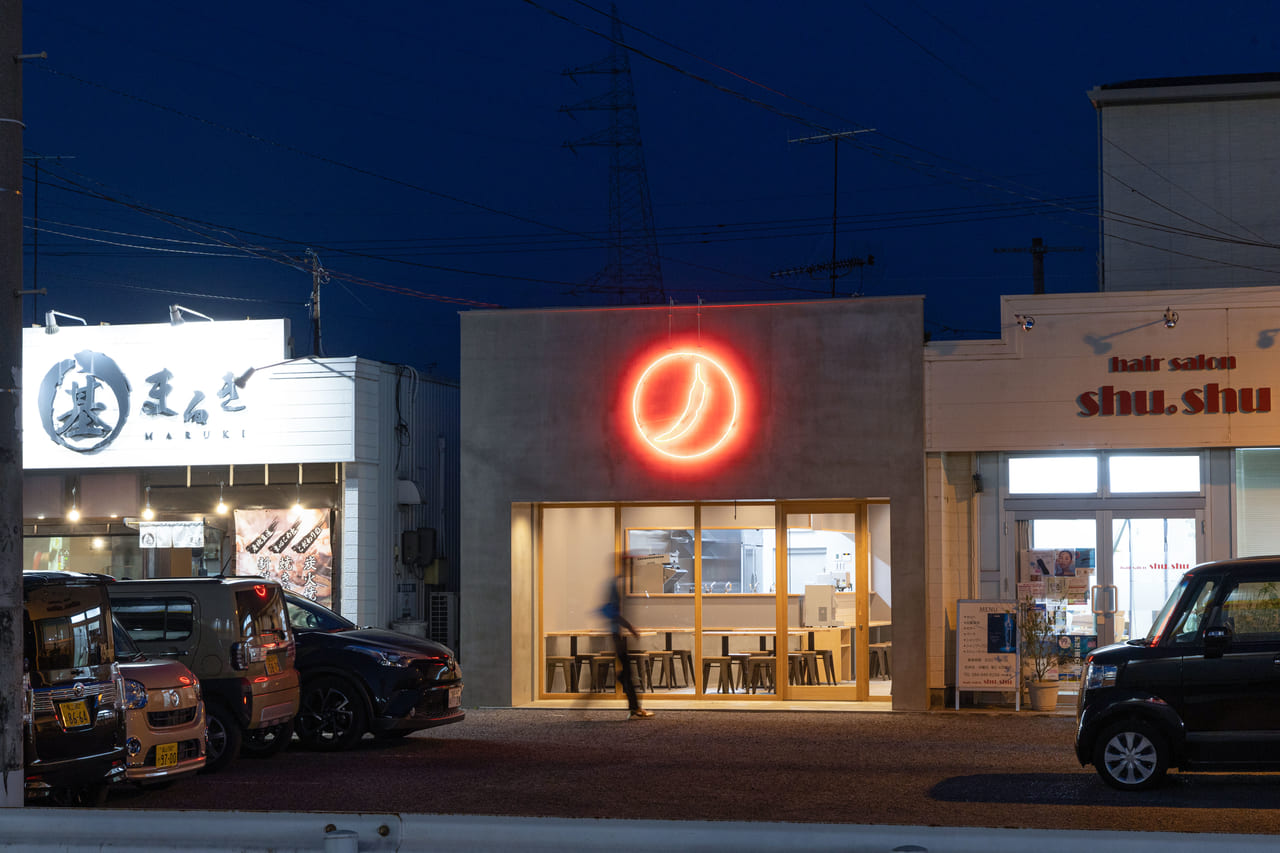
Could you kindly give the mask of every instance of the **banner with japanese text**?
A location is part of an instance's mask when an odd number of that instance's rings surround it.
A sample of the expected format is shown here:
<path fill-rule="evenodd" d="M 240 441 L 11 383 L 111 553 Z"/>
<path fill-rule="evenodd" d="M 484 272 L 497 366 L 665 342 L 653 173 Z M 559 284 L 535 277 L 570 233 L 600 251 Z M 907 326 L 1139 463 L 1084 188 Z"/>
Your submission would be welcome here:
<path fill-rule="evenodd" d="M 261 576 L 278 582 L 286 589 L 326 606 L 332 606 L 333 557 L 331 535 L 331 514 L 329 509 L 306 509 L 299 511 L 283 509 L 242 510 L 234 511 L 236 538 L 236 574 L 242 576 Z"/>

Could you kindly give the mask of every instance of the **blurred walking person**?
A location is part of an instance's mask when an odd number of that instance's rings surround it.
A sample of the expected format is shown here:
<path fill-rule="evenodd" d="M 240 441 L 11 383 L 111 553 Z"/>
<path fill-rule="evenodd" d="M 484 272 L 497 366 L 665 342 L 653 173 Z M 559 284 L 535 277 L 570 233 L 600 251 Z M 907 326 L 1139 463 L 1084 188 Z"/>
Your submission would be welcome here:
<path fill-rule="evenodd" d="M 609 621 L 617 660 L 617 673 L 628 702 L 630 720 L 653 717 L 655 712 L 641 708 L 636 688 L 632 678 L 626 633 L 638 638 L 639 634 L 623 612 L 623 604 L 624 598 L 622 589 L 623 579 L 616 576 L 609 586 L 609 597 L 600 611 Z"/>

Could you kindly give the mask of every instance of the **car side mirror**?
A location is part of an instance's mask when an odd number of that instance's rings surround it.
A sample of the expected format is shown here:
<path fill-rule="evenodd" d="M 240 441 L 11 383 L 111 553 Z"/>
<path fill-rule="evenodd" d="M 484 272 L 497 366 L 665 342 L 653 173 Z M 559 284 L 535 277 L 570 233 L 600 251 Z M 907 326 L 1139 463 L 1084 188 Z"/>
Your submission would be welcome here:
<path fill-rule="evenodd" d="M 1206 657 L 1215 658 L 1221 657 L 1230 644 L 1233 635 L 1230 627 L 1224 625 L 1208 626 L 1204 632 L 1204 644 Z"/>

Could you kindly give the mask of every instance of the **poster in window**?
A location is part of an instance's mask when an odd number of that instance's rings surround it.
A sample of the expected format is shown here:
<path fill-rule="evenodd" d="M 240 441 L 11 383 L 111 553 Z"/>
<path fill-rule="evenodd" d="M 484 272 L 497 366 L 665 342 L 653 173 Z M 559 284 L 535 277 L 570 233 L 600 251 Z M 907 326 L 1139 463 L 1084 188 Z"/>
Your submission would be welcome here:
<path fill-rule="evenodd" d="M 236 509 L 235 514 L 236 548 L 235 574 L 243 576 L 261 576 L 278 582 L 286 589 L 326 606 L 332 603 L 333 560 L 330 511 L 326 509 L 307 509 L 299 511 L 282 509 L 246 510 Z"/>

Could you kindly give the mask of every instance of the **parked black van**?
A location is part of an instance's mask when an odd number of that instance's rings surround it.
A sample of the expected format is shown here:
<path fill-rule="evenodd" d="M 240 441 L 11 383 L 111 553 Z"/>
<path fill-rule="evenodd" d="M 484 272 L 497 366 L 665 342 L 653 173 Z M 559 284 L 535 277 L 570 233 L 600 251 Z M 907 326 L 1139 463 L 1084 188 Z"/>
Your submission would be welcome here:
<path fill-rule="evenodd" d="M 71 572 L 23 572 L 24 600 L 23 641 L 24 694 L 23 700 L 25 787 L 26 799 L 46 798 L 64 804 L 95 805 L 104 802 L 110 783 L 124 779 L 126 768 L 122 681 L 115 660 L 112 620 L 107 590 L 111 578 Z"/>
<path fill-rule="evenodd" d="M 1105 783 L 1119 790 L 1141 790 L 1160 783 L 1168 769 L 1230 771 L 1280 770 L 1280 556 L 1236 559 L 1200 565 L 1186 572 L 1145 637 L 1095 650 L 1086 657 L 1077 710 L 1076 754 L 1082 765 L 1092 764 Z"/>

